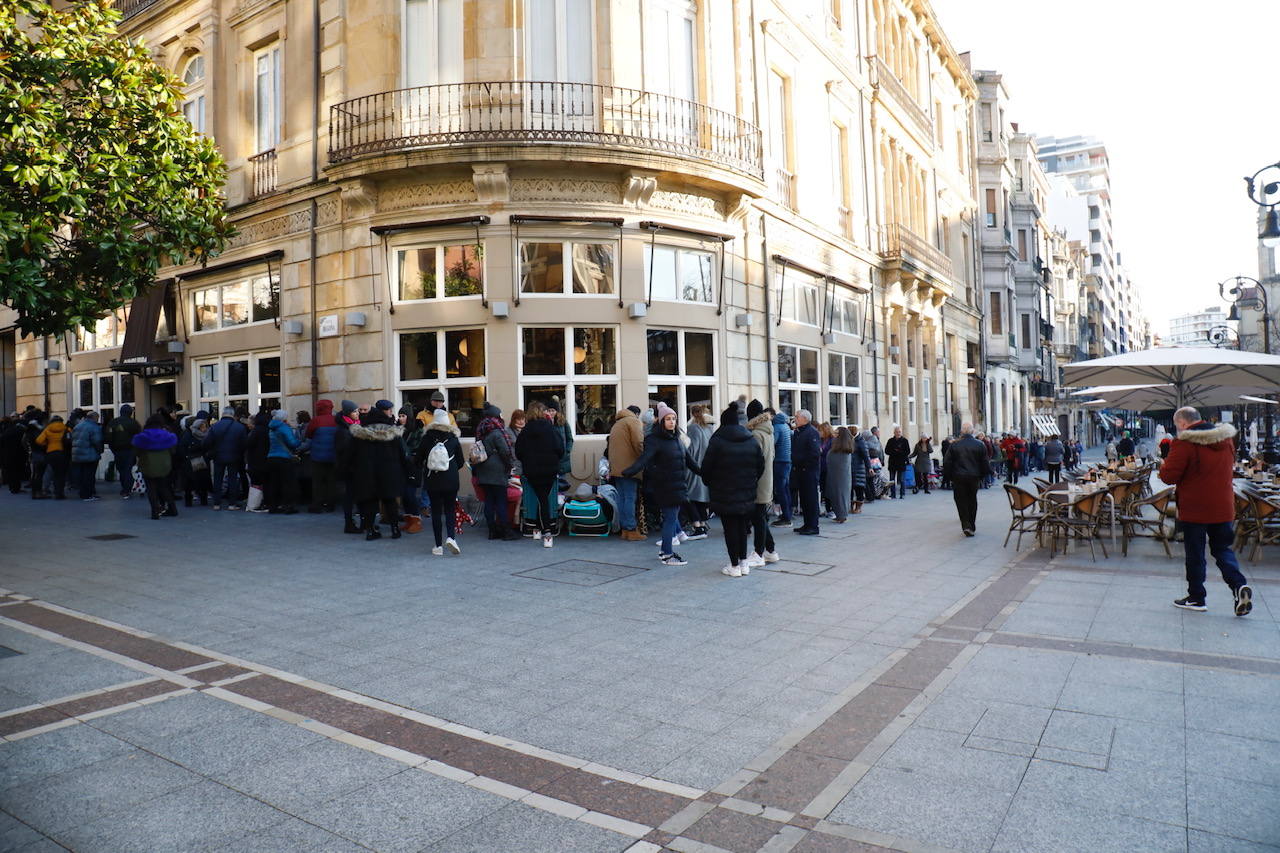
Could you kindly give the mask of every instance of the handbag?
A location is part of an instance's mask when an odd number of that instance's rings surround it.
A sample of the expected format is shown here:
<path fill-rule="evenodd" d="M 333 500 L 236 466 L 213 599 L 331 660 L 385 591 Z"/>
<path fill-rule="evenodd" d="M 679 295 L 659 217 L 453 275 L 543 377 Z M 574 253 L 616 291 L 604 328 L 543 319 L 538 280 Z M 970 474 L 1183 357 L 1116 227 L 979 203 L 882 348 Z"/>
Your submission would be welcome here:
<path fill-rule="evenodd" d="M 131 494 L 135 496 L 145 495 L 147 491 L 145 479 L 140 471 L 134 469 L 133 476 L 133 484 L 131 490 Z"/>
<path fill-rule="evenodd" d="M 246 511 L 254 511 L 261 508 L 264 500 L 264 495 L 263 490 L 260 486 L 250 485 L 248 492 L 248 497 L 246 503 Z"/>
<path fill-rule="evenodd" d="M 208 468 L 207 460 L 202 456 L 191 457 L 189 461 L 191 469 L 194 472 L 206 471 Z"/>

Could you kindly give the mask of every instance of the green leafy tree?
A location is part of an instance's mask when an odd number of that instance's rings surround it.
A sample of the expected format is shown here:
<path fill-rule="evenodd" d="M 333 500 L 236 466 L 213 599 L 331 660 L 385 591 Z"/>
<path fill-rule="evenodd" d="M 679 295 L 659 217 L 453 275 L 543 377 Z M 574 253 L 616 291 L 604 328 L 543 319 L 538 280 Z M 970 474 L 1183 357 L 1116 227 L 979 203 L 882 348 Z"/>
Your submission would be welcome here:
<path fill-rule="evenodd" d="M 76 325 L 89 326 L 154 283 L 159 266 L 203 259 L 221 251 L 232 232 L 221 198 L 226 166 L 211 139 L 195 133 L 181 113 L 179 83 L 153 61 L 142 42 L 131 42 L 116 31 L 120 16 L 108 0 L 69 3 L 57 9 L 47 0 L 0 0 L 0 301 L 16 309 L 23 333 L 60 335 Z"/>

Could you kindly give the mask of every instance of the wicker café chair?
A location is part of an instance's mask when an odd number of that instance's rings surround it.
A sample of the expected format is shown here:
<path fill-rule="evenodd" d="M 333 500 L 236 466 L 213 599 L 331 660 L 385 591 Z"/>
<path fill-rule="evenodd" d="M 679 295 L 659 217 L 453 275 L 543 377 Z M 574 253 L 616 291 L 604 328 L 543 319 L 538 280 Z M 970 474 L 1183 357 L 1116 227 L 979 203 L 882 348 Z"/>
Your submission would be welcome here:
<path fill-rule="evenodd" d="M 1105 541 L 1101 534 L 1101 528 L 1108 516 L 1103 504 L 1109 492 L 1101 489 L 1090 494 L 1082 496 L 1072 503 L 1065 505 L 1045 520 L 1044 528 L 1051 535 L 1051 552 L 1056 552 L 1056 542 L 1060 536 L 1063 541 L 1063 553 L 1067 552 L 1070 541 L 1088 541 L 1092 560 L 1096 562 L 1095 540 L 1102 549 L 1104 557 L 1108 557 Z"/>
<path fill-rule="evenodd" d="M 1280 506 L 1272 500 L 1251 491 L 1247 493 L 1252 506 L 1253 522 L 1251 526 L 1251 535 L 1252 545 L 1249 560 L 1256 563 L 1264 545 L 1280 543 Z"/>
<path fill-rule="evenodd" d="M 1037 542 L 1041 542 L 1044 521 L 1053 513 L 1041 498 L 1022 488 L 1007 483 L 1003 486 L 1010 505 L 1011 515 L 1011 523 L 1002 547 L 1006 547 L 1010 538 L 1016 532 L 1018 537 L 1015 549 L 1020 549 L 1021 538 L 1028 533 L 1036 534 Z"/>
<path fill-rule="evenodd" d="M 1173 530 L 1166 526 L 1169 519 L 1168 508 L 1174 494 L 1174 488 L 1170 487 L 1152 496 L 1131 502 L 1128 507 L 1118 518 L 1122 528 L 1122 554 L 1126 556 L 1129 543 L 1131 539 L 1148 536 L 1161 542 L 1168 557 L 1172 557 L 1170 546 Z M 1154 511 L 1154 517 L 1145 514 L 1148 508 Z"/>

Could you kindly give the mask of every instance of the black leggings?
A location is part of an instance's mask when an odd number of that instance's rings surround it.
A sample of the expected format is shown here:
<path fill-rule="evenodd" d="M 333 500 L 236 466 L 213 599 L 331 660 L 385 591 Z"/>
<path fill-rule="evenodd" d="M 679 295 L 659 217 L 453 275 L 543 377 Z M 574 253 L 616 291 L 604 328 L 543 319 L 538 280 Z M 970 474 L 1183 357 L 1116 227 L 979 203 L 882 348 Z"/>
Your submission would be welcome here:
<path fill-rule="evenodd" d="M 770 530 L 768 515 L 769 503 L 757 503 L 752 523 L 754 536 L 754 552 L 759 555 L 776 550 L 775 542 Z"/>
<path fill-rule="evenodd" d="M 445 538 L 453 538 L 455 534 L 457 491 L 442 491 L 428 490 L 430 505 L 432 527 L 436 546 L 442 546 Z"/>
<path fill-rule="evenodd" d="M 721 515 L 721 521 L 727 550 L 731 565 L 737 565 L 746 559 L 747 553 L 747 537 L 749 525 L 749 516 L 744 514 L 737 514 L 733 515 Z"/>
<path fill-rule="evenodd" d="M 1050 483 L 1057 483 L 1061 479 L 1060 474 L 1062 466 L 1061 463 L 1046 463 L 1046 467 L 1048 475 L 1048 479 Z"/>
<path fill-rule="evenodd" d="M 543 533 L 550 534 L 556 530 L 555 519 L 549 518 L 549 503 L 552 490 L 556 482 L 556 473 L 532 475 L 527 473 L 524 476 L 529 485 L 533 490 L 537 502 L 538 512 L 538 527 Z"/>

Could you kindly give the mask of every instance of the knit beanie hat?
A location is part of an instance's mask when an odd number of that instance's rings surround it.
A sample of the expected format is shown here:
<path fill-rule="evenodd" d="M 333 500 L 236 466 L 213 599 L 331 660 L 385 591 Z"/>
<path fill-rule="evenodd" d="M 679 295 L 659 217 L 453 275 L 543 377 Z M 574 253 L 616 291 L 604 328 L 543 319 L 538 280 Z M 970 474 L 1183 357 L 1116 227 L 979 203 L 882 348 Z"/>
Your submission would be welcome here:
<path fill-rule="evenodd" d="M 379 410 L 391 411 L 395 408 L 393 403 L 388 400 L 382 399 L 375 402 L 375 408 Z"/>
<path fill-rule="evenodd" d="M 741 423 L 741 411 L 738 407 L 736 402 L 729 405 L 722 413 L 720 421 L 721 425 L 733 425 Z"/>
<path fill-rule="evenodd" d="M 287 419 L 287 415 L 286 410 L 278 409 L 273 411 L 271 416 L 273 420 L 277 420 L 284 421 Z"/>
<path fill-rule="evenodd" d="M 482 413 L 485 418 L 500 418 L 502 414 L 501 409 L 493 403 L 486 402 L 483 407 Z"/>
<path fill-rule="evenodd" d="M 664 402 L 660 402 L 657 407 L 656 421 L 661 422 L 668 414 L 675 415 L 675 412 L 668 406 Z"/>
<path fill-rule="evenodd" d="M 641 410 L 638 406 L 634 405 L 627 406 L 628 411 L 637 416 L 641 415 Z"/>
<path fill-rule="evenodd" d="M 412 419 L 415 414 L 414 406 L 410 403 L 405 403 L 398 412 L 398 414 L 404 415 L 408 418 Z"/>
<path fill-rule="evenodd" d="M 749 420 L 758 416 L 764 412 L 764 406 L 758 399 L 754 399 L 746 406 L 746 415 Z"/>
<path fill-rule="evenodd" d="M 446 426 L 450 426 L 450 416 L 448 411 L 444 409 L 438 409 L 434 411 L 433 418 L 433 424 Z"/>
<path fill-rule="evenodd" d="M 434 391 L 430 398 L 432 402 L 445 402 L 445 397 L 442 391 L 436 390 L 438 391 Z"/>

